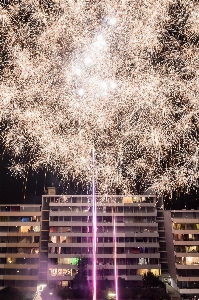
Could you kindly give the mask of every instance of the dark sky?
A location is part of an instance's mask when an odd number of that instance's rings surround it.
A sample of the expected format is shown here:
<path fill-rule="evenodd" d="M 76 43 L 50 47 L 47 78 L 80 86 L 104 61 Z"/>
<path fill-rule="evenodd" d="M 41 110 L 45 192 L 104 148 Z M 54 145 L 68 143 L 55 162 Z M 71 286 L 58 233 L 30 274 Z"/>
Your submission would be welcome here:
<path fill-rule="evenodd" d="M 18 177 L 12 177 L 7 167 L 8 163 L 8 159 L 2 159 L 0 161 L 0 202 L 3 203 L 23 203 L 24 201 L 27 203 L 39 203 L 41 200 L 41 196 L 44 192 L 44 174 L 42 174 L 42 172 L 36 176 L 31 176 L 31 174 L 29 174 L 27 182 L 22 178 Z"/>
<path fill-rule="evenodd" d="M 55 186 L 57 189 L 57 193 L 64 193 L 73 194 L 86 193 L 81 187 L 72 182 L 61 184 L 60 180 L 51 172 L 46 173 L 42 170 L 36 174 L 30 170 L 28 174 L 27 181 L 21 178 L 16 178 L 11 176 L 7 168 L 9 160 L 9 157 L 3 156 L 0 160 L 0 203 L 40 203 L 42 194 L 44 194 L 44 190 L 49 186 Z M 159 54 L 159 58 L 154 57 L 154 64 L 157 63 L 157 66 L 161 62 L 167 69 L 167 59 L 171 60 L 169 56 L 174 46 L 178 47 L 174 50 L 178 52 L 179 56 L 177 61 L 174 60 L 176 67 L 176 73 L 180 67 L 177 62 L 182 60 L 182 66 L 184 66 L 183 61 L 181 56 L 183 52 L 180 46 L 184 47 L 185 42 L 188 46 L 186 32 L 182 27 L 179 35 L 179 26 L 185 26 L 187 17 L 185 6 L 183 11 L 182 7 L 179 1 L 173 4 L 173 8 L 170 12 L 171 20 L 171 24 L 167 23 L 168 30 L 164 30 L 161 37 L 167 43 L 167 47 L 162 47 L 162 50 Z M 175 193 L 173 195 L 165 197 L 165 203 L 167 208 L 178 209 L 186 208 L 190 209 L 199 207 L 199 190 L 193 189 L 191 192 Z M 15 23 L 14 23 L 17 27 L 28 22 L 34 32 L 36 22 L 30 22 L 30 15 L 24 15 L 24 10 L 22 4 L 22 8 L 16 16 Z M 51 13 L 57 14 L 57 12 L 54 8 L 54 2 L 49 0 L 45 1 L 40 1 L 46 13 L 50 12 Z M 2 69 L 5 64 L 6 67 L 9 60 L 8 51 L 3 51 L 2 54 L 4 64 L 0 66 Z M 4 8 L 8 8 L 8 5 L 14 1 L 2 0 L 0 3 Z M 194 38 L 191 42 L 190 49 L 194 48 L 196 41 L 198 44 L 198 38 Z M 176 46 L 173 43 L 173 36 L 177 42 Z M 2 45 L 6 45 L 6 35 L 4 42 Z M 8 40 L 8 50 L 9 50 L 9 38 Z M 185 68 L 182 68 L 184 75 Z M 23 1 L 18 1 L 18 2 L 23 4 Z M 29 43 L 32 43 L 32 38 Z M 176 104 L 179 105 L 179 100 Z M 166 48 L 169 47 L 170 51 Z M 183 15 L 179 12 L 183 12 Z"/>
<path fill-rule="evenodd" d="M 7 203 L 36 203 L 34 204 L 41 203 L 41 196 L 46 193 L 48 187 L 56 187 L 57 194 L 84 194 L 88 191 L 80 185 L 82 184 L 70 181 L 68 182 L 62 182 L 53 172 L 49 171 L 41 170 L 38 172 L 34 172 L 31 170 L 29 170 L 27 178 L 23 178 L 11 176 L 8 168 L 9 164 L 9 156 L 1 154 L 0 165 L 0 203 L 4 204 Z"/>
<path fill-rule="evenodd" d="M 42 170 L 37 173 L 30 170 L 28 174 L 27 181 L 25 179 L 18 177 L 12 177 L 7 167 L 9 164 L 9 157 L 4 155 L 5 156 L 1 156 L 0 163 L 0 203 L 5 204 L 18 203 L 33 203 L 37 204 L 41 203 L 41 198 L 42 194 L 44 194 L 47 187 L 55 186 L 57 190 L 57 194 L 84 194 L 87 192 L 80 186 L 73 182 L 67 182 L 63 183 L 51 172 L 46 172 Z M 195 209 L 199 208 L 199 189 L 193 189 L 188 193 L 184 192 L 178 193 L 177 192 L 165 197 L 165 208 L 168 209 Z"/>

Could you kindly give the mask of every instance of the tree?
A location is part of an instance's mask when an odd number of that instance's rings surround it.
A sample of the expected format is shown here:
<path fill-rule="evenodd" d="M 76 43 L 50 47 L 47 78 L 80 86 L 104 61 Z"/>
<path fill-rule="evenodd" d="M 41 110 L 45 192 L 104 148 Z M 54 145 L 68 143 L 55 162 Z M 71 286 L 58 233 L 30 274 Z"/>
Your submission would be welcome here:
<path fill-rule="evenodd" d="M 160 281 L 158 277 L 159 276 L 154 275 L 151 271 L 148 271 L 148 272 L 144 274 L 143 281 L 144 286 L 151 287 L 158 287 L 160 285 Z"/>
<path fill-rule="evenodd" d="M 86 257 L 80 257 L 78 261 L 78 271 L 74 278 L 73 282 L 73 286 L 76 298 L 90 298 L 91 294 L 91 285 L 89 284 L 88 277 L 88 270 L 87 265 L 88 267 L 89 259 Z"/>
<path fill-rule="evenodd" d="M 16 288 L 12 287 L 7 287 L 1 290 L 0 291 L 0 300 L 24 300 L 26 299 L 25 294 Z"/>

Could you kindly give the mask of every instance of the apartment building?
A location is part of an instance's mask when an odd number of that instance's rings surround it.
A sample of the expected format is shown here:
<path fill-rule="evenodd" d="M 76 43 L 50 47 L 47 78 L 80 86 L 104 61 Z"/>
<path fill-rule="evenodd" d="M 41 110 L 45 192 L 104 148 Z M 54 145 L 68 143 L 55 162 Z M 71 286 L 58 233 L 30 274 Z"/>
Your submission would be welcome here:
<path fill-rule="evenodd" d="M 41 205 L 16 205 L 0 205 L 0 288 L 7 286 L 15 287 L 29 291 L 35 292 L 37 288 L 39 260 L 39 249 L 40 229 Z"/>
<path fill-rule="evenodd" d="M 127 283 L 137 285 L 142 284 L 142 275 L 150 269 L 155 275 L 160 275 L 161 269 L 159 262 L 158 224 L 156 220 L 157 215 L 156 200 L 156 195 L 144 196 L 96 196 L 97 212 L 97 280 L 107 279 L 114 282 L 114 265 L 113 256 L 114 246 L 117 246 L 117 260 L 118 276 L 125 279 Z M 87 267 L 89 280 L 92 281 L 92 261 L 93 215 L 92 211 L 93 207 L 93 203 L 92 196 L 64 195 L 55 195 L 55 191 L 52 189 L 49 194 L 42 197 L 40 256 L 39 283 L 48 283 L 52 286 L 58 286 L 63 287 L 71 285 L 78 268 L 78 260 L 83 257 L 87 258 L 89 262 Z M 114 244 L 113 231 L 113 219 L 116 223 L 116 245 Z"/>
<path fill-rule="evenodd" d="M 191 296 L 192 297 L 199 298 L 199 210 L 174 210 L 172 211 L 164 211 L 164 216 L 166 232 L 166 241 L 168 257 L 168 262 L 169 272 L 171 276 L 171 284 L 179 293 L 184 299 L 186 299 Z"/>

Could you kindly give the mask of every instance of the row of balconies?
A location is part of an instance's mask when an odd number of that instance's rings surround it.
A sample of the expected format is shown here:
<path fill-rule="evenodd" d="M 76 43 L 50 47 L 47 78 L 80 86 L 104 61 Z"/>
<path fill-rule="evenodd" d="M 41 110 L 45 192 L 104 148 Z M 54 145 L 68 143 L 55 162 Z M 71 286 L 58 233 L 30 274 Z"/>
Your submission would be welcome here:
<path fill-rule="evenodd" d="M 148 217 L 155 218 L 157 213 L 152 211 L 150 212 L 139 212 L 133 213 L 131 212 L 124 214 L 113 215 L 116 217 L 116 220 L 120 217 L 126 218 L 131 217 L 133 223 L 134 222 L 138 222 L 132 218 L 138 217 L 137 218 L 141 216 L 146 218 Z M 89 213 L 71 212 L 62 213 L 58 215 L 57 213 L 50 212 L 50 216 L 53 217 L 66 217 L 70 216 L 78 217 L 76 216 L 83 217 L 92 217 L 92 211 Z M 102 213 L 97 213 L 98 218 L 99 217 L 104 217 L 106 214 L 106 217 L 112 217 L 112 213 L 109 214 L 101 212 Z M 152 222 L 152 219 L 151 221 L 148 222 Z M 142 222 L 142 221 L 140 222 L 141 224 Z M 146 223 L 147 222 L 143 221 L 144 222 Z M 5 221 L 7 221 L 6 219 Z"/>
<path fill-rule="evenodd" d="M 160 258 L 160 254 L 158 253 L 143 253 L 135 254 L 131 253 L 128 253 L 124 254 L 117 254 L 117 258 L 152 258 Z M 67 255 L 68 258 L 74 258 L 74 256 L 79 257 L 77 256 L 81 256 L 81 254 L 62 254 L 50 253 L 48 255 L 49 258 L 65 258 L 66 256 Z M 99 258 L 109 258 L 113 257 L 113 254 L 106 254 L 102 253 L 104 254 L 96 254 L 96 257 Z M 92 253 L 88 253 L 85 255 L 89 258 L 91 258 L 93 257 Z"/>
<path fill-rule="evenodd" d="M 88 207 L 76 207 L 72 206 L 70 207 L 66 207 L 64 211 L 60 210 L 59 211 L 57 207 L 55 208 L 51 208 L 50 213 L 50 215 L 55 216 L 67 216 L 69 215 L 92 216 L 92 207 L 86 208 Z M 153 213 L 155 212 L 157 216 L 157 209 L 153 207 L 149 207 L 147 208 L 143 207 L 139 208 L 129 208 L 123 209 L 123 207 L 119 207 L 117 211 L 114 211 L 114 216 L 119 217 L 129 216 L 129 213 L 132 217 L 135 214 L 139 213 L 139 218 L 143 217 L 142 214 L 148 214 Z M 103 216 L 112 216 L 113 214 L 112 210 L 106 210 L 106 207 L 101 207 L 101 209 L 97 209 L 97 216 Z"/>
<path fill-rule="evenodd" d="M 187 241 L 187 240 L 176 241 L 174 240 L 173 242 L 174 246 L 186 246 L 184 245 L 191 246 L 199 246 L 199 240 L 193 240 L 195 241 L 191 240 Z"/>
<path fill-rule="evenodd" d="M 62 237 L 58 236 L 52 236 L 49 242 L 50 243 L 54 243 L 50 246 L 53 247 L 53 244 L 65 244 L 61 246 L 73 246 L 74 244 L 79 247 L 81 243 L 83 243 L 87 245 L 85 246 L 90 246 L 94 238 L 90 237 L 82 237 L 76 236 L 72 237 L 66 236 Z M 131 243 L 157 243 L 157 239 L 155 236 L 153 239 L 150 237 L 145 237 L 141 238 L 136 236 L 134 237 L 117 237 L 116 240 L 117 246 L 127 247 L 131 246 Z M 113 243 L 114 239 L 112 236 L 104 237 L 106 236 L 100 237 L 98 235 L 97 240 L 97 245 L 101 244 L 100 245 L 104 244 L 109 247 L 110 243 Z"/>
<path fill-rule="evenodd" d="M 199 257 L 199 253 L 189 252 L 174 252 L 174 255 L 177 257 Z"/>
<path fill-rule="evenodd" d="M 37 276 L 38 274 L 38 269 L 34 268 L 35 269 L 31 268 L 25 268 L 21 269 L 11 268 L 11 266 L 10 264 L 10 268 L 2 269 L 0 269 L 0 276 L 3 275 L 3 276 L 8 275 L 17 275 L 24 276 L 22 275 L 29 276 Z"/>
<path fill-rule="evenodd" d="M 175 263 L 176 270 L 177 269 L 199 269 L 199 264 L 194 264 L 196 265 L 192 264 L 187 264 Z"/>
<path fill-rule="evenodd" d="M 39 243 L 25 242 L 17 242 L 19 243 L 15 242 L 16 243 L 1 242 L 0 245 L 0 249 L 5 247 L 12 248 L 26 247 L 31 248 L 29 247 L 33 248 L 33 247 L 37 248 L 39 247 Z"/>
<path fill-rule="evenodd" d="M 23 286 L 18 286 L 18 281 L 12 280 L 7 280 L 6 283 L 9 282 L 9 286 L 16 286 L 14 287 L 18 288 L 23 291 L 24 290 L 26 292 L 31 292 L 36 293 L 37 288 L 37 284 L 36 286 L 35 282 L 33 282 L 33 286 L 29 287 L 31 286 L 27 286 L 27 282 L 30 283 L 27 281 L 26 280 Z M 1 286 L 0 284 L 0 289 L 6 288 L 4 287 L 6 286 Z"/>
<path fill-rule="evenodd" d="M 152 243 L 146 242 L 131 242 L 129 243 L 120 243 L 119 246 L 125 249 L 130 247 L 140 248 L 144 247 L 157 249 L 159 248 L 159 243 L 155 242 L 157 243 L 151 242 Z M 82 247 L 85 248 L 91 247 L 93 246 L 92 243 L 84 243 L 86 244 L 78 243 L 70 243 L 72 244 L 64 243 L 55 243 L 49 242 L 48 244 L 48 248 L 56 248 L 54 247 L 67 248 L 72 249 L 73 247 L 81 249 Z M 97 243 L 97 247 L 101 247 L 103 248 L 105 247 L 112 248 L 114 247 L 114 243 Z M 128 247 L 127 246 L 128 244 Z"/>
<path fill-rule="evenodd" d="M 0 269 L 30 269 L 28 268 L 33 269 L 38 269 L 39 264 L 39 260 L 37 264 L 33 263 L 35 264 L 18 264 L 10 263 L 4 264 L 0 264 Z"/>
<path fill-rule="evenodd" d="M 41 215 L 41 211 L 32 211 L 34 212 L 20 211 L 16 212 L 12 211 L 0 211 L 0 218 L 3 217 L 30 217 L 34 218 L 35 217 L 40 217 Z"/>
<path fill-rule="evenodd" d="M 10 227 L 14 225 L 15 226 L 40 226 L 40 222 L 36 222 L 30 221 L 25 222 L 17 220 L 13 221 L 0 221 L 0 226 L 4 226 L 5 228 L 5 226 Z"/>
<path fill-rule="evenodd" d="M 103 203 L 111 206 L 120 204 L 125 205 L 127 205 L 135 203 L 143 204 L 147 203 L 151 203 L 155 204 L 156 198 L 155 194 L 147 197 L 148 196 L 139 195 L 126 197 L 126 196 L 115 196 L 109 195 L 111 196 L 97 196 L 95 197 L 97 205 Z M 65 204 L 65 205 L 69 203 L 78 205 L 83 204 L 87 204 L 92 202 L 92 196 L 83 196 L 85 195 L 77 196 L 70 195 L 64 196 L 66 195 L 57 196 L 53 196 L 47 195 L 49 196 L 43 196 L 43 201 L 49 201 L 49 205 Z"/>
<path fill-rule="evenodd" d="M 190 289 L 184 288 L 185 289 L 178 288 L 177 290 L 182 296 L 183 294 L 186 295 L 186 294 L 191 295 L 189 294 L 194 295 L 199 294 L 199 288 L 195 289 L 197 288 Z"/>
<path fill-rule="evenodd" d="M 92 226 L 93 224 L 92 220 L 85 219 L 84 221 L 80 220 L 70 219 L 71 220 L 65 220 L 64 217 L 61 220 L 56 217 L 51 217 L 49 223 L 50 226 L 63 226 L 63 222 L 65 225 L 67 222 L 67 227 L 70 223 L 71 226 L 77 225 L 84 226 Z M 150 226 L 158 228 L 158 224 L 155 222 L 145 223 L 147 222 L 136 222 L 132 220 L 126 221 L 117 221 L 116 219 L 115 223 L 117 227 L 122 226 L 120 227 L 125 227 L 132 226 L 132 224 L 134 228 L 138 226 L 145 227 L 143 228 L 152 227 Z M 99 221 L 97 222 L 97 226 L 110 226 L 114 223 L 112 221 L 108 221 L 104 220 L 105 221 Z M 57 224 L 59 225 L 56 225 Z"/>
<path fill-rule="evenodd" d="M 147 230 L 148 231 L 138 232 L 126 232 L 118 233 L 117 231 L 117 238 L 125 239 L 125 237 L 133 237 L 131 238 L 137 237 L 141 237 L 145 238 L 152 237 L 158 237 L 158 233 L 157 231 L 153 231 Z M 67 237 L 77 237 L 77 233 L 70 232 L 60 233 L 54 232 L 50 232 L 49 235 L 50 237 L 54 236 L 58 237 L 62 237 L 67 235 Z M 97 232 L 97 236 L 98 238 L 109 237 L 111 236 L 112 238 L 112 234 L 111 232 L 107 232 L 101 233 Z M 83 238 L 87 238 L 92 237 L 92 233 L 81 233 L 81 237 Z M 119 240 L 118 242 L 120 242 Z M 125 242 L 124 240 L 123 242 Z"/>
<path fill-rule="evenodd" d="M 197 219 L 198 222 L 192 223 L 173 223 L 173 227 L 171 227 L 175 230 L 199 230 L 199 220 Z"/>
<path fill-rule="evenodd" d="M 50 222 L 50 226 L 52 227 L 53 226 L 55 228 L 50 228 L 50 233 L 92 233 L 93 229 L 92 224 L 87 223 L 82 225 L 81 222 L 79 225 L 77 222 L 77 226 L 72 226 L 75 224 L 69 224 L 66 226 L 60 226 L 64 224 L 58 222 Z M 116 227 L 116 231 L 117 235 L 120 233 L 135 233 L 154 232 L 158 232 L 157 226 L 154 225 L 156 224 L 150 224 L 150 228 L 145 225 L 145 227 L 141 228 L 137 227 L 138 225 L 136 224 L 137 226 L 120 226 Z M 111 225 L 112 224 L 108 224 L 105 226 L 98 226 L 97 229 L 97 234 L 100 233 L 113 233 L 113 227 L 109 225 Z M 55 227 L 57 224 L 57 230 L 56 227 Z"/>
<path fill-rule="evenodd" d="M 35 215 L 35 212 L 39 212 L 41 209 L 41 205 L 35 204 L 24 205 L 16 204 L 10 205 L 6 204 L 4 205 L 0 205 L 0 213 L 3 212 L 13 212 L 11 213 L 15 212 L 19 214 L 22 212 L 27 212 Z"/>
<path fill-rule="evenodd" d="M 191 229 L 187 230 L 189 229 L 185 230 L 176 230 L 172 229 L 172 233 L 175 235 L 190 234 L 195 234 L 199 235 L 199 230 L 197 229 Z"/>
<path fill-rule="evenodd" d="M 117 237 L 119 238 L 130 237 L 151 238 L 151 243 L 152 241 L 152 237 L 158 237 L 158 233 L 156 230 L 140 231 L 136 231 L 128 229 L 125 231 L 121 229 L 121 231 L 117 232 Z M 86 230 L 79 228 L 71 228 L 73 229 L 68 229 L 68 231 L 58 232 L 53 232 L 49 233 L 49 236 L 59 236 L 76 237 L 81 235 L 81 237 L 91 237 L 93 236 L 92 231 L 92 229 L 90 228 Z M 97 235 L 98 238 L 107 237 L 113 237 L 113 231 L 110 229 L 104 230 L 104 231 L 99 228 L 98 226 Z"/>
<path fill-rule="evenodd" d="M 10 237 L 30 237 L 35 236 L 39 237 L 40 236 L 40 232 L 28 231 L 30 232 L 26 231 L 28 232 L 1 232 L 1 229 L 0 232 L 0 236 L 3 237 L 7 237 L 5 236 Z"/>
<path fill-rule="evenodd" d="M 66 221 L 70 221 L 72 217 L 72 221 L 86 222 L 88 219 L 92 222 L 92 211 L 88 213 L 81 212 L 69 212 L 71 211 L 65 212 L 56 212 L 52 211 L 54 212 L 50 212 L 50 218 L 56 218 L 56 219 L 61 221 L 65 220 Z M 114 214 L 114 215 L 116 222 L 123 222 L 148 223 L 156 222 L 156 217 L 150 216 L 150 214 L 155 212 L 150 212 L 143 216 L 143 212 L 139 212 L 139 216 L 135 216 L 132 212 L 128 214 L 118 214 L 120 213 Z M 112 213 L 106 213 L 100 212 L 102 213 L 97 213 L 97 219 L 96 217 L 97 222 L 112 222 L 113 216 L 112 218 Z"/>
<path fill-rule="evenodd" d="M 60 269 L 54 268 L 49 270 L 48 276 L 53 276 L 55 279 L 60 276 L 61 277 L 69 276 L 72 278 L 71 279 L 77 274 L 77 270 L 76 269 L 66 268 Z M 150 270 L 150 266 L 147 266 L 147 267 L 140 269 L 137 270 L 133 269 L 118 269 L 118 275 L 119 277 L 124 276 L 132 276 L 141 275 L 141 276 L 149 270 Z M 110 269 L 97 269 L 97 273 L 96 275 L 98 279 L 104 279 L 108 276 L 114 276 L 114 268 Z M 92 266 L 91 266 L 87 268 L 87 274 L 88 276 L 92 276 Z M 157 268 L 159 269 L 155 269 L 158 274 L 160 273 L 159 270 L 161 269 Z"/>
<path fill-rule="evenodd" d="M 50 280 L 55 281 L 53 280 L 59 281 L 66 280 L 66 281 L 74 279 L 73 278 L 73 276 L 66 275 L 64 276 L 52 276 L 48 274 L 47 276 L 47 280 L 52 281 Z M 142 275 L 122 275 L 119 277 L 126 279 L 124 280 L 133 281 L 142 281 L 143 277 Z M 115 277 L 113 275 L 107 276 L 109 275 L 103 277 L 105 278 L 102 278 L 102 276 L 99 276 L 99 280 L 107 279 L 111 281 L 115 281 Z M 93 277 L 92 276 L 88 276 L 88 280 L 91 281 L 92 281 Z M 147 270 L 146 271 L 147 273 Z"/>
<path fill-rule="evenodd" d="M 117 264 L 117 269 L 122 269 L 126 270 L 127 268 L 128 270 L 135 269 L 133 270 L 142 269 L 159 269 L 161 268 L 160 264 L 144 264 L 124 265 L 124 264 L 122 265 L 118 263 Z M 64 269 L 69 268 L 78 269 L 78 267 L 70 264 L 61 265 L 49 264 L 48 267 L 50 269 L 58 268 L 59 269 Z M 102 269 L 114 269 L 114 264 L 107 264 L 105 265 L 96 265 L 97 269 L 101 270 Z M 87 267 L 91 269 L 94 267 L 91 265 Z"/>
<path fill-rule="evenodd" d="M 183 281 L 177 281 L 177 287 L 181 289 L 199 289 L 199 283 L 198 279 L 196 282 L 195 280 L 191 281 L 181 280 Z"/>
<path fill-rule="evenodd" d="M 15 253 L 9 252 L 11 253 L 0 253 L 0 258 L 10 258 L 8 257 L 17 258 L 39 258 L 39 253 L 35 254 L 37 253 Z"/>
<path fill-rule="evenodd" d="M 57 280 L 55 281 L 60 281 L 65 280 L 63 281 L 73 280 L 74 276 L 67 275 L 63 276 L 57 275 L 58 276 L 53 276 L 49 274 L 47 276 L 47 280 L 53 280 L 51 281 Z M 126 280 L 133 280 L 140 281 L 142 280 L 142 276 L 140 275 L 127 275 L 129 276 L 122 275 L 124 276 L 119 276 L 125 279 Z M 114 281 L 115 279 L 116 278 L 112 275 L 108 276 L 107 274 L 105 277 L 104 275 L 104 279 L 109 279 L 107 280 Z M 91 281 L 93 276 L 88 276 L 88 280 Z M 102 276 L 101 276 L 98 278 L 102 280 Z"/>
<path fill-rule="evenodd" d="M 172 218 L 171 216 L 171 219 L 173 223 L 182 224 L 189 224 L 187 223 L 192 224 L 194 223 L 197 224 L 199 223 L 199 218 L 193 218 L 188 215 L 186 216 L 188 217 L 176 218 Z"/>
<path fill-rule="evenodd" d="M 36 280 L 34 281 L 38 280 L 38 275 L 32 275 L 34 276 L 28 275 L 20 275 L 14 274 L 16 275 L 0 275 L 0 280 L 25 280 L 23 281 L 32 280 Z M 25 285 L 25 282 L 24 283 Z"/>
<path fill-rule="evenodd" d="M 64 243 L 48 243 L 48 246 L 49 250 L 52 249 L 58 248 L 62 249 L 66 249 L 68 251 L 75 251 L 75 249 L 79 249 L 86 252 L 88 248 L 92 249 L 92 243 L 84 243 L 83 245 L 79 243 L 72 243 L 68 244 Z M 121 244 L 117 245 L 117 249 L 124 249 L 124 251 L 133 251 L 132 249 L 134 248 L 140 251 L 143 251 L 149 248 L 149 249 L 154 248 L 154 249 L 158 249 L 158 243 L 144 243 L 144 247 L 143 248 L 143 243 L 137 242 L 133 242 L 135 243 L 119 243 Z M 112 250 L 114 247 L 114 243 L 110 243 L 97 243 L 97 248 L 104 249 L 110 248 L 112 252 Z"/>
<path fill-rule="evenodd" d="M 193 282 L 198 281 L 199 281 L 199 276 L 194 276 L 196 277 L 192 276 L 181 276 L 177 275 L 176 277 L 177 281 L 195 281 Z"/>
<path fill-rule="evenodd" d="M 6 236 L 3 236 L 1 241 L 0 239 L 0 249 L 2 244 L 3 243 L 9 243 L 7 244 L 14 243 L 19 243 L 17 244 L 25 243 L 29 244 L 30 243 L 39 243 L 39 236 L 35 236 L 34 235 L 30 236 L 8 236 L 10 237 Z"/>

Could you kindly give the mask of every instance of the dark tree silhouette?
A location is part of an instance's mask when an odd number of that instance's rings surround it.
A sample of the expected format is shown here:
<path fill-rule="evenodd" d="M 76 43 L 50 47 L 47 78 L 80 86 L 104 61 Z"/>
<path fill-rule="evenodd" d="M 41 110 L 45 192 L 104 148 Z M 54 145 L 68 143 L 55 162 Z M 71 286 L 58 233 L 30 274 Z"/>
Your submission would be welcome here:
<path fill-rule="evenodd" d="M 73 283 L 74 293 L 77 298 L 90 298 L 92 293 L 92 286 L 88 279 L 88 267 L 89 259 L 86 257 L 80 257 L 78 261 L 78 271 L 74 278 Z"/>
<path fill-rule="evenodd" d="M 143 281 L 144 286 L 149 287 L 153 287 L 151 288 L 158 287 L 160 285 L 160 281 L 158 277 L 159 276 L 154 275 L 151 271 L 148 271 L 148 272 L 144 274 Z"/>
<path fill-rule="evenodd" d="M 13 287 L 7 287 L 1 290 L 0 291 L 0 300 L 25 300 L 26 298 L 24 293 L 17 289 Z"/>

